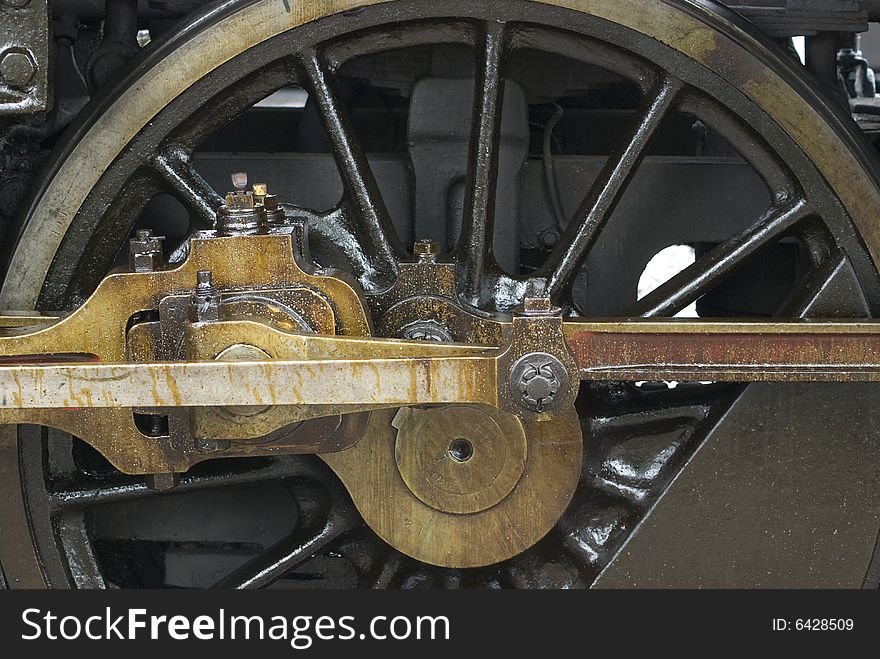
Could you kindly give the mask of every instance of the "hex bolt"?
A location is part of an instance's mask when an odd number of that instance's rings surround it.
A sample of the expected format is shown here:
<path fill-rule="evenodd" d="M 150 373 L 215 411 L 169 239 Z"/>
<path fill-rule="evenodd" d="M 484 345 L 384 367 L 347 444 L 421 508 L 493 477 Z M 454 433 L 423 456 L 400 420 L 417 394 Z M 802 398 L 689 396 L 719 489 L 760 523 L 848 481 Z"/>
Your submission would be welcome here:
<path fill-rule="evenodd" d="M 0 57 L 0 76 L 5 83 L 10 86 L 16 88 L 22 88 L 27 86 L 33 79 L 37 69 L 36 65 L 31 55 L 26 51 L 19 49 L 7 49 Z"/>
<path fill-rule="evenodd" d="M 163 236 L 153 236 L 151 229 L 138 229 L 129 242 L 129 269 L 134 272 L 151 272 L 160 268 L 164 262 L 162 247 Z"/>
<path fill-rule="evenodd" d="M 413 248 L 413 253 L 420 262 L 435 262 L 439 253 L 439 245 L 438 241 L 431 239 L 420 239 L 415 242 Z"/>
<path fill-rule="evenodd" d="M 220 320 L 220 316 L 221 296 L 219 292 L 213 285 L 213 278 L 212 271 L 208 270 L 202 270 L 197 272 L 197 285 L 191 301 L 194 320 L 197 322 L 215 322 Z"/>
<path fill-rule="evenodd" d="M 567 394 L 569 383 L 568 373 L 562 362 L 554 356 L 547 353 L 535 352 L 524 355 L 514 363 L 510 371 L 508 384 L 511 397 L 520 405 L 530 411 L 540 413 L 555 407 Z"/>
<path fill-rule="evenodd" d="M 265 197 L 268 192 L 266 184 L 256 184 L 251 192 L 247 190 L 248 176 L 246 172 L 232 173 L 231 178 L 234 189 L 226 195 L 225 202 L 218 210 L 215 225 L 216 234 L 222 237 L 250 235 L 266 233 L 268 229 L 268 222 L 266 209 L 264 205 Z"/>
<path fill-rule="evenodd" d="M 551 301 L 549 297 L 541 296 L 543 297 L 526 297 L 523 302 L 523 310 L 526 315 L 545 315 L 550 314 L 553 308 Z"/>

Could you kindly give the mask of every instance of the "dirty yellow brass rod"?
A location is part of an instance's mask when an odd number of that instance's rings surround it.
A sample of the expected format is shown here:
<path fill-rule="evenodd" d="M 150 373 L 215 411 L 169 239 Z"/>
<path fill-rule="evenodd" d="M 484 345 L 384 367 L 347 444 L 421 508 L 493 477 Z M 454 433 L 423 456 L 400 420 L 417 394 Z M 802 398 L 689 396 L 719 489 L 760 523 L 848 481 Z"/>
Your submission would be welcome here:
<path fill-rule="evenodd" d="M 354 359 L 180 362 L 128 364 L 68 364 L 0 366 L 0 410 L 14 410 L 68 408 L 145 408 L 189 406 L 294 405 L 388 405 L 445 403 L 470 403 L 497 404 L 495 362 L 491 357 L 423 357 L 416 359 Z"/>

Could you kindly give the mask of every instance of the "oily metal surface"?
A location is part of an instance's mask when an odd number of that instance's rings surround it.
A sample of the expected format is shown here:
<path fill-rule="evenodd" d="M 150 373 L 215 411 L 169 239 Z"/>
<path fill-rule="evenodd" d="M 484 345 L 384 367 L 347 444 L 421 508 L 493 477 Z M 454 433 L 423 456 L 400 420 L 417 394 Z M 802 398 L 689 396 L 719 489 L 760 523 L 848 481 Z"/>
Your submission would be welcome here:
<path fill-rule="evenodd" d="M 57 321 L 57 317 L 47 316 L 34 312 L 15 312 L 4 309 L 2 317 L 0 315 L 0 332 L 7 331 L 11 329 L 26 327 L 31 327 L 51 323 Z"/>
<path fill-rule="evenodd" d="M 27 0 L 23 2 L 0 2 L 0 115 L 43 112 L 50 109 L 49 71 L 51 67 L 50 58 L 50 41 L 48 0 Z"/>
<path fill-rule="evenodd" d="M 352 0 L 312 0 L 286 4 L 268 0 L 244 5 L 240 10 L 230 13 L 206 31 L 197 31 L 191 39 L 180 45 L 175 54 L 154 64 L 141 79 L 141 83 L 121 94 L 87 132 L 65 160 L 64 166 L 50 188 L 39 200 L 33 214 L 35 221 L 29 222 L 19 240 L 23 245 L 35 240 L 54 247 L 42 254 L 54 254 L 78 208 L 105 169 L 139 131 L 174 98 L 219 65 L 270 37 L 326 15 L 375 3 Z M 25 291 L 38 289 L 51 264 L 51 256 L 45 258 L 32 252 L 26 260 L 14 257 L 8 268 L 0 298 L 0 307 L 31 309 L 36 303 Z"/>
<path fill-rule="evenodd" d="M 550 530 L 565 510 L 577 486 L 583 454 L 583 439 L 577 414 L 572 410 L 549 421 L 522 418 L 520 422 L 527 440 L 527 454 L 522 474 L 510 492 L 495 505 L 470 513 L 449 512 L 443 509 L 444 502 L 421 491 L 434 505 L 427 504 L 408 487 L 395 460 L 397 434 L 393 425 L 395 411 L 373 412 L 364 437 L 353 447 L 336 453 L 320 456 L 342 480 L 364 520 L 384 540 L 405 554 L 430 564 L 449 567 L 477 567 L 503 561 L 529 548 Z M 483 484 L 483 474 L 474 476 L 478 483 Z M 495 411 L 486 413 L 491 415 L 508 414 Z M 415 475 L 407 470 L 407 478 Z"/>
<path fill-rule="evenodd" d="M 880 512 L 880 417 L 880 390 L 873 384 L 841 384 L 829 386 L 808 384 L 752 385 L 723 421 L 718 424 L 597 581 L 597 587 L 754 588 L 862 588 L 876 541 Z"/>
<path fill-rule="evenodd" d="M 336 453 L 319 455 L 342 480 L 364 519 L 379 536 L 404 554 L 433 565 L 462 568 L 484 566 L 505 560 L 532 546 L 556 524 L 571 499 L 579 482 L 584 449 L 580 420 L 574 406 L 578 387 L 572 386 L 558 392 L 558 405 L 553 414 L 524 411 L 521 398 L 498 373 L 507 373 L 520 358 L 539 349 L 552 352 L 572 382 L 576 382 L 577 366 L 564 340 L 561 312 L 547 301 L 544 311 L 514 316 L 503 347 L 492 357 L 496 364 L 492 380 L 500 410 L 484 410 L 506 435 L 526 438 L 525 464 L 520 476 L 520 452 L 504 453 L 502 469 L 495 473 L 493 463 L 472 456 L 478 469 L 469 469 L 466 461 L 452 472 L 468 482 L 464 486 L 443 469 L 420 468 L 397 453 L 414 446 L 407 423 L 413 419 L 411 411 L 398 418 L 394 411 L 374 411 L 363 437 L 353 447 Z M 455 440 L 468 440 L 474 453 L 481 449 L 479 443 L 469 439 L 467 426 L 456 423 L 454 427 L 460 434 L 447 444 L 447 455 L 453 455 Z M 497 448 L 493 441 L 481 448 L 490 452 Z M 450 438 L 454 431 L 449 429 L 436 433 Z M 512 410 L 519 412 L 518 419 L 508 418 Z M 403 431 L 402 446 L 398 447 L 398 434 Z M 431 429 L 422 441 L 432 441 Z M 424 485 L 425 477 L 434 483 L 434 487 Z M 437 487 L 438 478 L 445 481 L 445 487 Z M 442 414 L 436 421 L 450 418 Z"/>
<path fill-rule="evenodd" d="M 461 304 L 457 291 L 455 264 L 436 261 L 436 254 L 421 256 L 416 263 L 401 263 L 395 283 L 386 290 L 368 297 L 368 303 L 372 312 L 377 333 L 382 336 L 404 336 L 415 319 L 436 323 L 442 332 L 450 334 L 455 341 L 487 345 L 501 345 L 502 322 L 488 314 L 477 315 L 473 309 Z"/>
<path fill-rule="evenodd" d="M 6 580 L 6 588 L 44 588 L 46 584 L 42 576 L 39 554 L 31 541 L 31 534 L 27 517 L 15 513 L 25 507 L 18 469 L 18 458 L 17 427 L 8 425 L 0 425 L 0 478 L 5 485 L 4 498 L 11 506 L 0 506 L 0 532 L 4 538 L 14 540 L 16 551 L 4 558 L 2 570 Z"/>

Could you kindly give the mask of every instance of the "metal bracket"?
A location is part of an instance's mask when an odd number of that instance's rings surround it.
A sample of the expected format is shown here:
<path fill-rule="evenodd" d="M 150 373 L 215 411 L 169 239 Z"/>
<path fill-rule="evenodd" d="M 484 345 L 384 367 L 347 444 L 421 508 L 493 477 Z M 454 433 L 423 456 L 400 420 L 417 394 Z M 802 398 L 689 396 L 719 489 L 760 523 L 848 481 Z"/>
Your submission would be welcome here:
<path fill-rule="evenodd" d="M 49 64 L 49 25 L 48 0 L 0 0 L 0 115 L 42 112 L 51 108 L 48 80 Z"/>

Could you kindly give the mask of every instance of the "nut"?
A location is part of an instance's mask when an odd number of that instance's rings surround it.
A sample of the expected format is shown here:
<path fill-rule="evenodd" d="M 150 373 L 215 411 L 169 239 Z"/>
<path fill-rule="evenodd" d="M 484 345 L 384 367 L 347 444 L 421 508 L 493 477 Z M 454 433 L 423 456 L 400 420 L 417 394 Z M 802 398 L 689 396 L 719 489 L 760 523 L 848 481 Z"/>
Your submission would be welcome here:
<path fill-rule="evenodd" d="M 413 248 L 413 254 L 417 257 L 419 261 L 423 261 L 434 262 L 439 252 L 439 245 L 438 241 L 431 239 L 420 239 L 415 242 Z"/>
<path fill-rule="evenodd" d="M 219 208 L 216 219 L 215 230 L 219 236 L 233 236 L 250 235 L 266 233 L 268 229 L 268 222 L 266 210 L 264 206 L 265 196 L 268 192 L 266 184 L 255 184 L 253 191 L 247 191 L 248 176 L 246 172 L 238 172 L 231 175 L 231 179 L 235 190 L 226 195 L 224 204 Z"/>
<path fill-rule="evenodd" d="M 0 56 L 0 76 L 7 85 L 17 88 L 22 88 L 27 86 L 33 79 L 37 69 L 35 61 L 28 51 L 20 49 L 9 49 Z"/>
<path fill-rule="evenodd" d="M 263 201 L 269 227 L 276 227 L 287 226 L 290 224 L 283 209 L 280 207 L 277 195 L 271 194 L 267 194 Z"/>
<path fill-rule="evenodd" d="M 523 302 L 523 310 L 526 315 L 542 315 L 551 314 L 553 307 L 549 297 L 526 297 Z"/>

